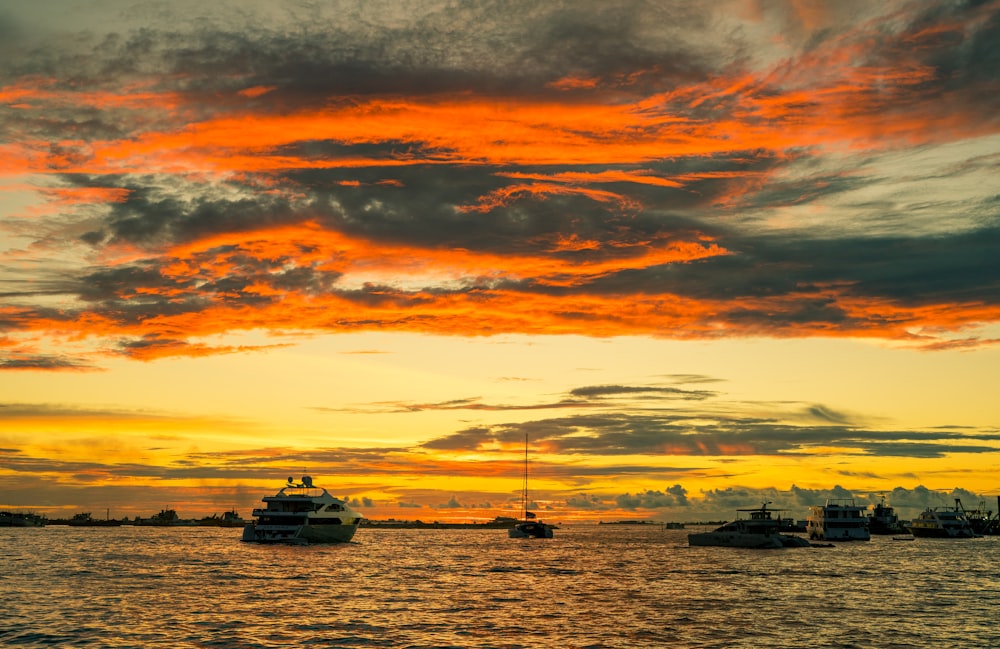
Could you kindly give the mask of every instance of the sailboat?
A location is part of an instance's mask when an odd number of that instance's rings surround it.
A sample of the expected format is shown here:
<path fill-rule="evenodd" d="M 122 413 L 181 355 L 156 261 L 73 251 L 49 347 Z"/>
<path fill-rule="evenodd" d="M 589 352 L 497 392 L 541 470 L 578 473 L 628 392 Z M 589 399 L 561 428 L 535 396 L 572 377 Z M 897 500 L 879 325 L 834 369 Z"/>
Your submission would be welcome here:
<path fill-rule="evenodd" d="M 510 538 L 552 538 L 554 526 L 538 520 L 536 514 L 527 510 L 528 502 L 528 438 L 526 433 L 525 438 L 525 453 L 522 486 L 521 519 L 508 531 Z"/>

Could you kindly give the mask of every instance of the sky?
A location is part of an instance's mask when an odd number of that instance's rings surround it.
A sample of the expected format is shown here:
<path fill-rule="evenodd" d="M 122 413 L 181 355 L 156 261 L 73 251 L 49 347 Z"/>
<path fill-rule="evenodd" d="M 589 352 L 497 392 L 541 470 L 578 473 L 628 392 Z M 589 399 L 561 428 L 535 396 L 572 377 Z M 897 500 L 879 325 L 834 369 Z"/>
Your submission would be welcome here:
<path fill-rule="evenodd" d="M 867 505 L 884 497 L 907 517 L 929 506 L 997 506 L 1000 462 L 1000 2 L 379 2 L 152 2 L 51 0 L 0 5 L 0 505 L 59 518 L 83 511 L 146 517 L 168 507 L 190 518 L 235 508 L 245 515 L 292 476 L 307 475 L 373 519 L 480 520 L 518 513 L 526 438 L 531 506 L 545 521 L 719 519 L 766 501 L 803 519 L 810 505 L 845 496 Z"/>

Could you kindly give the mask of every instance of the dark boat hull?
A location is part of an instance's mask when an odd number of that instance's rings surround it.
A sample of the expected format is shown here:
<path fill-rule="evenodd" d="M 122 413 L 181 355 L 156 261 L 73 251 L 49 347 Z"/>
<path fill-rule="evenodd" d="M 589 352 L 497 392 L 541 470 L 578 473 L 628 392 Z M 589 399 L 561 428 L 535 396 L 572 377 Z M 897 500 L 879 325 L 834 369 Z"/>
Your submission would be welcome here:
<path fill-rule="evenodd" d="M 970 532 L 966 532 L 950 533 L 947 529 L 937 528 L 925 528 L 913 527 L 909 530 L 914 537 L 923 538 L 972 538 L 974 535 Z"/>
<path fill-rule="evenodd" d="M 269 543 L 346 543 L 351 541 L 358 527 L 358 524 L 321 525 L 303 525 L 296 528 L 290 526 L 275 530 L 274 526 L 250 524 L 245 525 L 242 540 L 246 542 Z"/>
<path fill-rule="evenodd" d="M 522 522 L 509 529 L 509 536 L 512 538 L 553 538 L 553 527 L 545 523 L 535 522 Z"/>

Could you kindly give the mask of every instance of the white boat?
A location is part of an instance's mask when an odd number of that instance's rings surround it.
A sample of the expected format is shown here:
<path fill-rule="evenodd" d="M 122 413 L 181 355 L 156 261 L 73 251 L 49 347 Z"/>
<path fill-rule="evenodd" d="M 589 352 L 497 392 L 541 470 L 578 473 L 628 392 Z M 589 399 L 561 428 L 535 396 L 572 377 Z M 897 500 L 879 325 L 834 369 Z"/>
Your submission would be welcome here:
<path fill-rule="evenodd" d="M 809 540 L 844 541 L 850 541 L 855 540 L 866 541 L 870 540 L 870 533 L 868 525 L 868 517 L 864 515 L 865 507 L 856 505 L 852 498 L 843 499 L 828 499 L 825 505 L 811 506 L 806 528 Z"/>
<path fill-rule="evenodd" d="M 352 539 L 363 517 L 344 501 L 333 497 L 326 490 L 315 486 L 310 476 L 303 476 L 300 483 L 295 483 L 290 476 L 287 485 L 278 491 L 276 495 L 264 497 L 265 508 L 254 509 L 252 513 L 254 520 L 244 527 L 242 540 L 247 542 L 304 544 L 313 543 L 347 542 Z"/>
<path fill-rule="evenodd" d="M 554 526 L 538 520 L 536 514 L 527 510 L 528 502 L 528 438 L 525 434 L 525 450 L 522 487 L 521 510 L 521 518 L 514 526 L 508 529 L 509 538 L 554 538 Z"/>
<path fill-rule="evenodd" d="M 909 524 L 909 528 L 914 537 L 961 538 L 971 538 L 977 536 L 964 513 L 957 504 L 955 509 L 941 508 L 928 508 Z"/>
<path fill-rule="evenodd" d="M 767 510 L 767 503 L 763 503 L 760 508 L 746 509 L 737 509 L 737 519 L 727 523 L 710 532 L 692 533 L 688 535 L 689 546 L 716 546 L 761 549 L 778 549 L 786 547 L 804 547 L 809 545 L 809 541 L 793 536 L 780 533 L 781 523 L 780 519 L 772 519 L 772 510 Z M 750 514 L 748 518 L 739 517 L 745 512 Z"/>

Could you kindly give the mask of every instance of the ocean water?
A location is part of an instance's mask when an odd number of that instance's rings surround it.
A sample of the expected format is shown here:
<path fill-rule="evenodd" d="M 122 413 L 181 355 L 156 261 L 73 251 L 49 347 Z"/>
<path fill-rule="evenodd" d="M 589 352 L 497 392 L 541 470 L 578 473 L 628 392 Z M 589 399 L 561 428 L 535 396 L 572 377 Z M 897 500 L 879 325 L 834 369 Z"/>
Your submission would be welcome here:
<path fill-rule="evenodd" d="M 967 648 L 1000 647 L 1000 538 L 894 541 L 890 536 L 832 547 L 768 550 L 687 547 L 686 531 L 622 525 L 567 525 L 557 530 L 554 539 L 508 539 L 505 530 L 392 530 L 361 528 L 351 544 L 323 546 L 269 546 L 240 543 L 241 529 L 185 528 L 74 528 L 63 526 L 0 530 L 0 647 L 289 647 L 498 648 L 719 647 Z"/>

